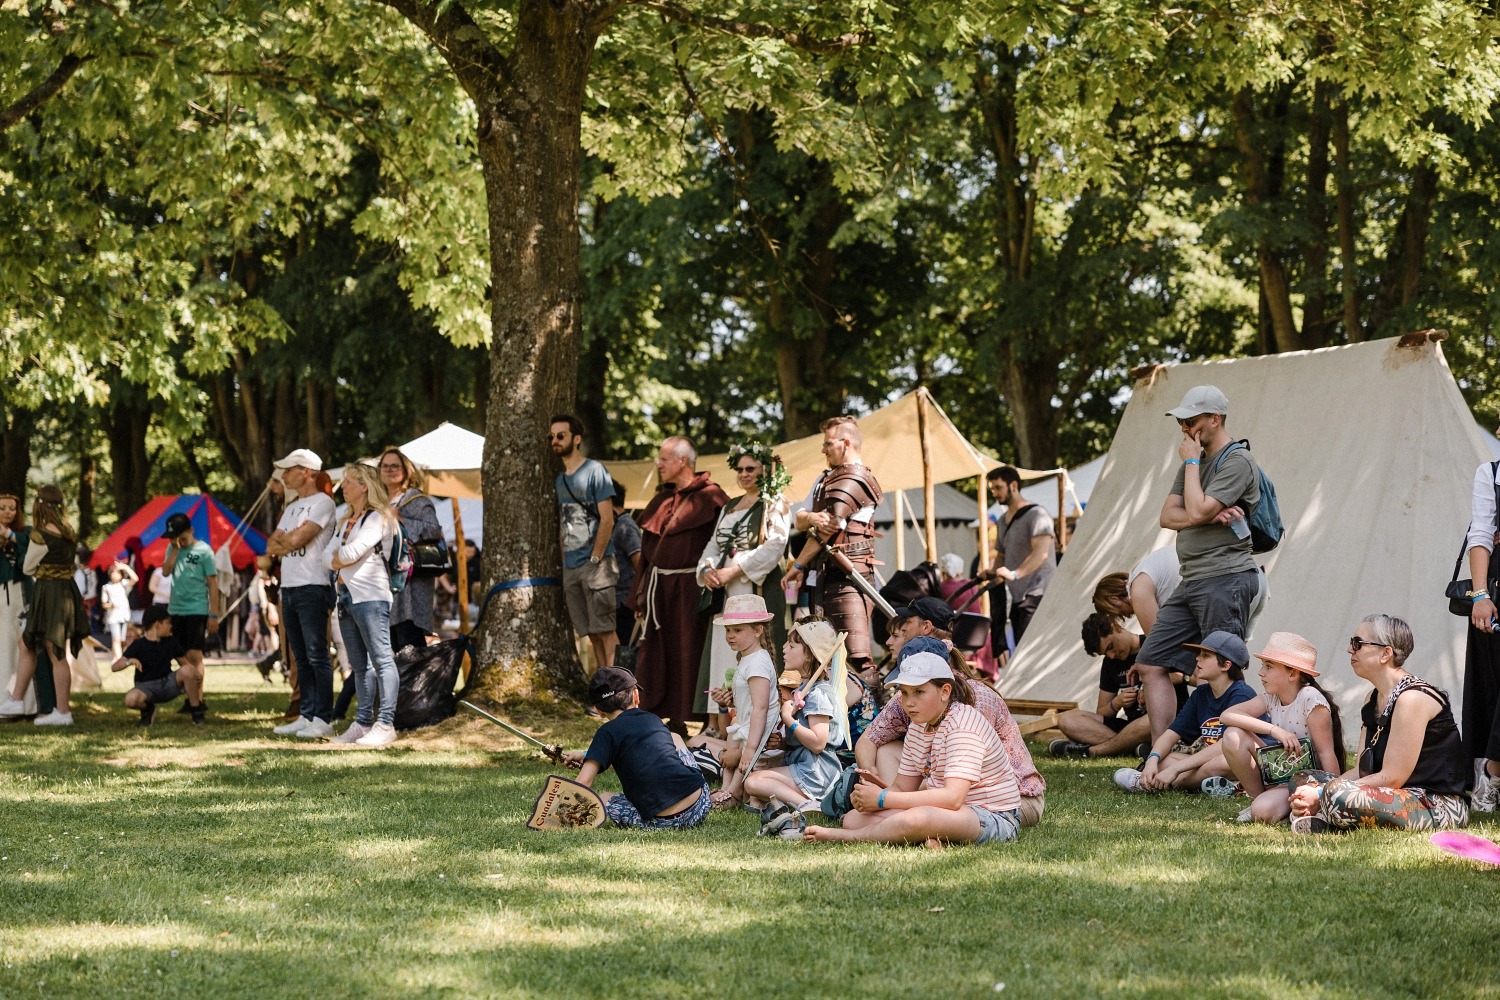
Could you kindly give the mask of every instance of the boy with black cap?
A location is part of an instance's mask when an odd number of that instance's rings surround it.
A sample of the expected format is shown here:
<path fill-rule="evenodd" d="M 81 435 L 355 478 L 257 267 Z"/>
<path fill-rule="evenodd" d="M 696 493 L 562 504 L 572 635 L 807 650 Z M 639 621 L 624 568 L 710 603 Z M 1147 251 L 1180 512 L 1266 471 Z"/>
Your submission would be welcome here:
<path fill-rule="evenodd" d="M 1233 790 L 1232 773 L 1220 744 L 1225 726 L 1220 716 L 1228 708 L 1256 697 L 1256 692 L 1242 679 L 1250 655 L 1242 638 L 1223 630 L 1210 633 L 1201 643 L 1183 643 L 1183 648 L 1196 654 L 1195 676 L 1198 685 L 1170 725 L 1154 742 L 1141 770 L 1122 768 L 1115 772 L 1115 783 L 1127 792 L 1160 791 L 1170 788 L 1190 789 L 1195 787 L 1212 794 L 1227 794 Z"/>
<path fill-rule="evenodd" d="M 222 599 L 217 586 L 214 553 L 207 543 L 195 538 L 191 520 L 185 513 L 177 512 L 167 517 L 165 537 L 169 540 L 161 570 L 172 578 L 171 596 L 167 607 L 172 617 L 172 635 L 185 651 L 179 662 L 193 668 L 197 681 L 187 692 L 187 706 L 195 724 L 203 724 L 205 711 L 202 698 L 206 636 L 210 628 L 217 630 Z"/>
<path fill-rule="evenodd" d="M 192 714 L 194 725 L 200 725 L 204 722 L 201 701 L 203 675 L 201 666 L 192 662 L 181 644 L 173 635 L 173 621 L 165 605 L 152 605 L 143 611 L 143 635 L 131 643 L 122 656 L 112 664 L 111 670 L 117 672 L 131 666 L 135 667 L 134 686 L 123 696 L 126 707 L 140 710 L 140 726 L 148 726 L 153 721 L 157 704 L 171 701 L 186 692 L 189 704 L 197 703 L 198 707 Z M 173 672 L 172 664 L 175 659 L 181 666 Z"/>
<path fill-rule="evenodd" d="M 890 624 L 890 632 L 885 644 L 892 657 L 892 663 L 906 642 L 921 636 L 927 636 L 946 641 L 951 637 L 951 627 L 957 613 L 950 605 L 940 599 L 928 595 L 913 600 L 910 606 L 897 608 Z"/>
<path fill-rule="evenodd" d="M 589 682 L 589 700 L 606 718 L 586 752 L 568 752 L 564 760 L 581 767 L 577 781 L 590 787 L 599 773 L 613 766 L 621 784 L 622 794 L 600 793 L 608 817 L 618 826 L 651 829 L 684 829 L 702 824 L 710 809 L 709 787 L 679 737 L 671 733 L 659 717 L 640 709 L 637 683 L 632 673 L 609 665 L 598 669 Z"/>

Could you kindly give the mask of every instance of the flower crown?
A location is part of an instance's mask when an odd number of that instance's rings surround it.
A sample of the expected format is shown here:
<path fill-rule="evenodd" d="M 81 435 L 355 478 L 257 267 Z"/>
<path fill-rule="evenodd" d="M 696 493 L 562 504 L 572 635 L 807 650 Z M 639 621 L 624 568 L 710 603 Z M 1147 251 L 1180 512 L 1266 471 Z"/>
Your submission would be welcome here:
<path fill-rule="evenodd" d="M 762 468 L 755 481 L 757 490 L 769 502 L 783 494 L 787 487 L 791 484 L 792 478 L 779 456 L 774 453 L 771 447 L 757 440 L 753 440 L 735 446 L 730 449 L 728 460 L 729 468 L 734 469 L 741 457 L 750 457 L 760 464 Z"/>

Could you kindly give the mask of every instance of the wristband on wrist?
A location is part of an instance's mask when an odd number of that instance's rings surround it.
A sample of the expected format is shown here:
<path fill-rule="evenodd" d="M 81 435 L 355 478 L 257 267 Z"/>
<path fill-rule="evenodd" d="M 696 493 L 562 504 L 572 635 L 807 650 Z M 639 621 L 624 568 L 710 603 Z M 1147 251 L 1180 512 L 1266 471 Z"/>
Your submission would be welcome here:
<path fill-rule="evenodd" d="M 1200 465 L 1200 459 L 1184 459 L 1184 466 L 1196 466 Z"/>
<path fill-rule="evenodd" d="M 885 799 L 888 789 L 882 789 L 877 799 L 877 809 L 883 809 Z"/>
<path fill-rule="evenodd" d="M 803 572 L 807 572 L 807 567 L 800 563 L 801 562 L 794 561 L 793 566 L 796 570 Z"/>
<path fill-rule="evenodd" d="M 788 725 L 787 731 L 787 735 L 791 735 L 799 726 L 799 722 L 793 721 Z"/>
<path fill-rule="evenodd" d="M 1148 754 L 1146 759 L 1149 760 L 1153 758 L 1161 759 L 1161 755 L 1157 752 L 1153 751 Z"/>

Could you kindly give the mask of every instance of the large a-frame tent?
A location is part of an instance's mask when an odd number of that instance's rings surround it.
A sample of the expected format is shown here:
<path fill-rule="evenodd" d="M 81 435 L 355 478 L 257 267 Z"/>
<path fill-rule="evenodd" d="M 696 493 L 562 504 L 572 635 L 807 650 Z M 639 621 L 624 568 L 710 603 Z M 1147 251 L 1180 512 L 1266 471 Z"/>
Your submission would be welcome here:
<path fill-rule="evenodd" d="M 1288 532 L 1278 549 L 1257 558 L 1268 571 L 1270 597 L 1249 644 L 1253 653 L 1273 630 L 1298 631 L 1317 646 L 1323 683 L 1340 701 L 1349 746 L 1357 739 L 1359 700 L 1369 688 L 1350 671 L 1346 641 L 1361 618 L 1372 613 L 1391 613 L 1410 622 L 1417 642 L 1408 668 L 1462 698 L 1465 621 L 1449 614 L 1443 595 L 1468 522 L 1472 481 L 1477 464 L 1491 460 L 1488 448 L 1453 379 L 1436 336 L 1415 336 L 1281 355 L 1160 367 L 1137 383 L 1076 534 L 1000 687 L 1007 697 L 1095 702 L 1099 662 L 1084 654 L 1079 634 L 1095 583 L 1106 573 L 1128 570 L 1145 554 L 1175 537 L 1158 526 L 1159 513 L 1177 468 L 1178 425 L 1165 414 L 1196 384 L 1216 384 L 1230 400 L 1227 428 L 1235 438 L 1246 438 L 1276 488 Z"/>

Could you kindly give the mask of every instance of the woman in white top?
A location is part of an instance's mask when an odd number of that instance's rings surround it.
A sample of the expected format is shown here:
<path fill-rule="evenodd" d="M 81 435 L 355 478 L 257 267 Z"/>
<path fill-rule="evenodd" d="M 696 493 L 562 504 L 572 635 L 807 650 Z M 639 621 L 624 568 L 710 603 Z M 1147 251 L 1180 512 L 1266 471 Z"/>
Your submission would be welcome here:
<path fill-rule="evenodd" d="M 332 742 L 367 747 L 381 747 L 395 741 L 394 713 L 399 692 L 399 676 L 390 642 L 389 623 L 392 595 L 386 560 L 397 525 L 386 491 L 376 470 L 359 462 L 346 466 L 342 487 L 349 515 L 336 529 L 332 543 L 327 548 L 329 568 L 334 571 L 339 625 L 357 685 L 358 703 L 355 722 Z"/>
<path fill-rule="evenodd" d="M 1500 495 L 1500 463 L 1485 462 L 1476 468 L 1471 493 L 1471 516 L 1466 538 L 1466 564 L 1472 581 L 1470 595 L 1472 603 L 1467 640 L 1461 726 L 1465 750 L 1474 761 L 1475 777 L 1471 806 L 1474 812 L 1494 812 L 1500 803 L 1500 630 L 1492 625 L 1497 615 L 1497 596 L 1488 584 L 1497 575 L 1492 563 L 1496 539 L 1500 537 L 1500 514 L 1497 510 L 1497 499 Z"/>
<path fill-rule="evenodd" d="M 723 507 L 713 535 L 697 565 L 697 582 L 707 590 L 722 590 L 726 597 L 760 593 L 772 618 L 770 644 L 774 649 L 784 641 L 784 596 L 780 587 L 780 562 L 786 547 L 790 529 L 790 507 L 782 492 L 791 480 L 777 456 L 761 442 L 748 442 L 732 448 L 728 461 L 744 494 Z M 720 706 L 705 695 L 707 691 L 724 687 L 727 670 L 735 665 L 736 655 L 726 640 L 724 625 L 716 624 L 710 628 L 701 660 L 695 710 L 709 714 L 708 731 L 723 734 L 719 718 Z"/>

